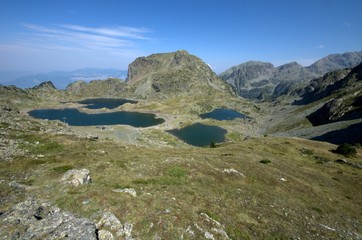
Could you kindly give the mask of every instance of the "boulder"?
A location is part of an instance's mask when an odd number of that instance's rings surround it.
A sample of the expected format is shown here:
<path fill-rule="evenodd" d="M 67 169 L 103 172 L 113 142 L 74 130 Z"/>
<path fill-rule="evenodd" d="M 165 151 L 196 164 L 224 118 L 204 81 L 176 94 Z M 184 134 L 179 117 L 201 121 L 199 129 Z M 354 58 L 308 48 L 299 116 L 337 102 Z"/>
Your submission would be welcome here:
<path fill-rule="evenodd" d="M 96 225 L 89 220 L 84 218 L 77 218 L 70 213 L 62 211 L 58 208 L 42 202 L 33 198 L 28 198 L 27 200 L 14 206 L 8 211 L 0 215 L 0 233 L 1 239 L 64 239 L 62 238 L 72 239 L 97 240 Z"/>
<path fill-rule="evenodd" d="M 113 234 L 110 232 L 106 230 L 102 230 L 104 229 L 100 230 L 99 229 L 98 235 L 98 239 L 101 240 L 113 240 L 114 238 Z"/>
<path fill-rule="evenodd" d="M 90 173 L 88 169 L 83 169 L 79 170 L 74 169 L 67 171 L 63 176 L 61 180 L 61 181 L 65 183 L 70 184 L 77 187 L 77 186 L 90 183 L 91 181 Z"/>

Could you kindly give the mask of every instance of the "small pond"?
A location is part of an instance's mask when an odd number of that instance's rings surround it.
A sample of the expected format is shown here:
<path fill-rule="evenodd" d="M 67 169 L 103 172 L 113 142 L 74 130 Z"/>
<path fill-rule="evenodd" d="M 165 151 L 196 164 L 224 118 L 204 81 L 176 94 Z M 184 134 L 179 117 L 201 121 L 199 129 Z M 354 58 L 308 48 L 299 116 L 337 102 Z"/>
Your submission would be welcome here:
<path fill-rule="evenodd" d="M 168 132 L 187 143 L 188 144 L 201 147 L 208 146 L 210 146 L 211 142 L 212 142 L 216 143 L 225 141 L 225 135 L 227 132 L 226 130 L 220 127 L 201 124 L 202 123 L 196 123 L 191 125 L 190 125 L 181 129 L 179 129 L 169 130 Z"/>
<path fill-rule="evenodd" d="M 246 115 L 238 112 L 237 111 L 225 108 L 217 108 L 219 109 L 214 109 L 214 110 L 208 113 L 198 115 L 203 119 L 208 118 L 209 118 L 217 120 L 232 120 L 236 118 L 250 118 Z"/>
<path fill-rule="evenodd" d="M 59 120 L 67 123 L 72 126 L 85 126 L 108 125 L 112 125 L 121 124 L 130 125 L 134 127 L 147 127 L 157 125 L 163 123 L 165 120 L 161 118 L 156 118 L 155 114 L 132 112 L 120 111 L 116 112 L 106 113 L 89 114 L 81 112 L 79 110 L 72 108 L 68 108 L 64 109 L 41 109 L 30 111 L 29 115 L 36 118 L 52 120 Z"/>
<path fill-rule="evenodd" d="M 113 109 L 118 107 L 126 103 L 137 103 L 137 101 L 125 99 L 121 99 L 103 98 L 97 98 L 93 99 L 87 99 L 80 101 L 76 102 L 78 103 L 87 105 L 85 107 L 89 109 L 99 109 L 104 108 Z"/>

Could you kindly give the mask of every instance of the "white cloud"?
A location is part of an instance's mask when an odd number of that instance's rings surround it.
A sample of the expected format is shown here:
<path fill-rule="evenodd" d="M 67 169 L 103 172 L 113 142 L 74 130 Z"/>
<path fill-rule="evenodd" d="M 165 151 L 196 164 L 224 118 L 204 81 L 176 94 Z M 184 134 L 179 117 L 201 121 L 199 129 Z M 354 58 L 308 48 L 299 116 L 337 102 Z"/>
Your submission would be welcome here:
<path fill-rule="evenodd" d="M 69 47 L 81 50 L 90 49 L 116 51 L 121 48 L 134 46 L 137 40 L 151 40 L 151 38 L 145 37 L 144 34 L 150 31 L 140 28 L 123 27 L 109 28 L 97 28 L 74 25 L 63 25 L 51 26 L 51 27 L 25 23 L 21 25 L 28 31 L 25 39 L 23 39 L 22 43 L 42 48 L 45 46 L 53 46 L 54 49 L 58 49 L 61 47 Z"/>
<path fill-rule="evenodd" d="M 319 44 L 317 48 L 322 49 L 324 49 L 326 47 L 322 44 L 320 44 L 320 46 Z"/>
<path fill-rule="evenodd" d="M 93 27 L 74 25 L 41 25 L 26 23 L 22 23 L 23 31 L 17 35 L 19 37 L 10 43 L 0 42 L 0 60 L 1 68 L 16 66 L 20 66 L 24 69 L 38 68 L 59 69 L 85 67 L 89 66 L 102 67 L 115 67 L 126 68 L 129 63 L 137 57 L 143 54 L 142 45 L 156 40 L 148 36 L 152 33 L 149 29 L 120 26 L 111 28 L 103 27 L 99 28 Z"/>

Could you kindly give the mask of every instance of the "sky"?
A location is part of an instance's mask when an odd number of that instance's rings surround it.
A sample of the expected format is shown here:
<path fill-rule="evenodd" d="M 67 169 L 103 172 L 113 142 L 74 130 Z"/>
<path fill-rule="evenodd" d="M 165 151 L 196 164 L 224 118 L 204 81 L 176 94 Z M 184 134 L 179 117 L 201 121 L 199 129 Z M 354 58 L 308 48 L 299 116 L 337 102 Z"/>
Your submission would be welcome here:
<path fill-rule="evenodd" d="M 87 67 L 98 68 L 114 68 L 126 70 L 129 64 L 138 57 L 158 53 L 186 50 L 190 53 L 199 57 L 213 68 L 215 72 L 219 73 L 235 65 L 252 60 L 271 62 L 275 67 L 295 60 L 306 67 L 321 58 L 331 54 L 362 50 L 362 0 L 356 0 L 181 0 L 106 0 L 98 1 L 86 0 L 0 0 L 0 71 L 18 71 L 22 70 L 46 72 L 57 70 L 68 71 Z"/>

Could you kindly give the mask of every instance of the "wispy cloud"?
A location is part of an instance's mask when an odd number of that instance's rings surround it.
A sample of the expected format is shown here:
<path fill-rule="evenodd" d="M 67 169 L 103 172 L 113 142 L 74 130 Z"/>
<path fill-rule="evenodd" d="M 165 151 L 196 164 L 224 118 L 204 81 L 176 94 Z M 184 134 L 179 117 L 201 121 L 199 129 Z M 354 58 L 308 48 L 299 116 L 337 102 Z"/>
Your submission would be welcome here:
<path fill-rule="evenodd" d="M 326 47 L 322 44 L 321 44 L 317 46 L 317 48 L 322 49 L 324 49 Z"/>
<path fill-rule="evenodd" d="M 343 25 L 345 28 L 352 28 L 352 24 L 349 22 L 344 22 Z"/>
<path fill-rule="evenodd" d="M 24 69 L 49 69 L 53 70 L 66 69 L 74 69 L 84 67 L 119 67 L 125 69 L 129 63 L 137 57 L 145 54 L 144 49 L 147 44 L 159 41 L 151 37 L 152 33 L 151 29 L 122 26 L 112 27 L 96 27 L 60 24 L 56 25 L 42 25 L 27 23 L 21 23 L 21 28 L 16 37 L 10 42 L 0 42 L 0 68 L 10 69 L 18 67 Z"/>
<path fill-rule="evenodd" d="M 88 27 L 76 25 L 59 25 L 45 26 L 26 23 L 21 24 L 26 30 L 25 37 L 22 41 L 22 44 L 30 45 L 34 47 L 45 48 L 43 47 L 56 49 L 71 48 L 77 50 L 93 50 L 116 51 L 135 46 L 137 41 L 141 40 L 148 41 L 153 40 L 150 38 L 145 36 L 146 33 L 151 32 L 149 30 L 142 28 L 124 27 L 124 26 L 112 28 L 102 28 Z"/>

